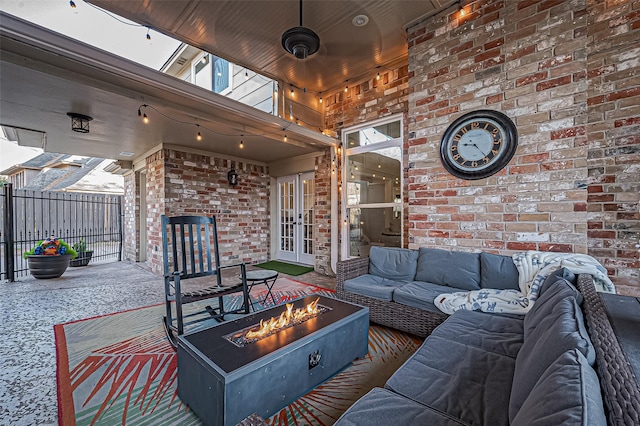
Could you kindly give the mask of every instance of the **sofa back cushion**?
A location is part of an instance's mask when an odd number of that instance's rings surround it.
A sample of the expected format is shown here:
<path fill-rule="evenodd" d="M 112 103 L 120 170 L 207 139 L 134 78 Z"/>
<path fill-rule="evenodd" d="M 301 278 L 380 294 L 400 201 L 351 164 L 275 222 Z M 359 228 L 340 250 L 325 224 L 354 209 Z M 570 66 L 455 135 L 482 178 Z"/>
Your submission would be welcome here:
<path fill-rule="evenodd" d="M 526 314 L 524 318 L 524 335 L 526 339 L 547 316 L 551 315 L 557 303 L 562 299 L 567 297 L 571 297 L 575 299 L 578 305 L 582 303 L 582 295 L 573 285 L 566 280 L 561 278 L 556 278 L 555 282 L 547 288 L 545 292 L 534 301 L 532 307 Z M 579 311 L 576 320 L 583 324 L 583 315 Z"/>
<path fill-rule="evenodd" d="M 606 425 L 606 421 L 598 377 L 583 355 L 575 348 L 560 355 L 542 375 L 529 394 L 518 412 L 513 419 L 512 424 L 517 425 L 595 425 Z"/>
<path fill-rule="evenodd" d="M 574 273 L 569 270 L 565 268 L 560 268 L 550 273 L 545 280 L 541 286 L 538 292 L 539 297 L 551 286 L 559 279 L 563 279 L 574 285 L 576 284 L 576 277 Z M 579 305 L 582 300 L 578 300 Z"/>
<path fill-rule="evenodd" d="M 370 257 L 369 272 L 370 274 L 393 280 L 402 281 L 412 281 L 415 277 L 417 265 L 418 252 L 414 250 L 399 248 L 380 247 L 374 246 L 370 249 L 369 259 Z"/>
<path fill-rule="evenodd" d="M 540 320 L 536 328 L 530 333 L 525 335 L 524 342 L 516 358 L 515 368 L 509 406 L 509 418 L 512 423 L 515 416 L 518 412 L 529 394 L 546 369 L 563 353 L 572 349 L 578 349 L 592 366 L 595 361 L 595 352 L 584 326 L 583 317 L 574 297 L 564 297 L 556 302 L 552 311 L 545 317 Z"/>
<path fill-rule="evenodd" d="M 505 289 L 510 289 L 519 290 L 519 273 L 511 257 L 509 256 L 498 255 L 489 253 L 480 252 L 480 288 Z"/>
<path fill-rule="evenodd" d="M 415 280 L 452 287 L 463 290 L 475 290 L 480 289 L 480 258 L 479 253 L 471 253 L 428 248 L 420 248 L 419 253 L 418 262 Z"/>

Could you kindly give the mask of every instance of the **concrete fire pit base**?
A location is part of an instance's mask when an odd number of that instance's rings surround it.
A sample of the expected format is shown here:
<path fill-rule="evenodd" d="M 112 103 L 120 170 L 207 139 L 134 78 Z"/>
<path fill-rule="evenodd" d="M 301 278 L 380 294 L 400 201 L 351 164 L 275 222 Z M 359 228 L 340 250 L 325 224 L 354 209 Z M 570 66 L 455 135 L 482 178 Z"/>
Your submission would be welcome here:
<path fill-rule="evenodd" d="M 266 419 L 351 364 L 354 359 L 364 357 L 368 351 L 368 333 L 369 321 L 368 308 L 330 298 L 314 295 L 295 301 L 295 308 L 301 307 L 320 297 L 319 304 L 331 308 L 331 310 L 300 324 L 243 347 L 238 347 L 222 337 L 229 334 L 280 314 L 285 309 L 283 305 L 263 311 L 201 331 L 183 335 L 178 337 L 178 394 L 181 400 L 195 412 L 206 425 L 234 425 L 254 412 Z"/>

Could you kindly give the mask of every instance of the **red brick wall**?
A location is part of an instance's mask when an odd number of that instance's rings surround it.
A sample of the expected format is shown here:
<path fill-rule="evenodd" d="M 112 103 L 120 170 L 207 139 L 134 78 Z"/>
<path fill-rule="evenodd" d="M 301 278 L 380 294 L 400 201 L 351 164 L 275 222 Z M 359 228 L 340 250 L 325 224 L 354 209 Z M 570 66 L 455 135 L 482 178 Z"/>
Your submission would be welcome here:
<path fill-rule="evenodd" d="M 148 241 L 146 262 L 154 272 L 161 274 L 163 270 L 162 255 L 162 243 L 160 219 L 161 215 L 165 213 L 165 193 L 166 189 L 165 180 L 165 167 L 164 165 L 166 152 L 161 150 L 147 157 L 145 161 L 146 165 L 146 187 L 147 217 L 146 221 L 147 227 L 147 239 Z"/>
<path fill-rule="evenodd" d="M 215 215 L 217 219 L 221 261 L 223 265 L 242 262 L 259 263 L 269 259 L 269 179 L 266 167 L 198 154 L 182 152 L 170 149 L 165 149 L 148 158 L 147 165 L 148 238 L 151 245 L 151 254 L 149 260 L 152 270 L 158 273 L 162 271 L 162 256 L 160 215 Z M 227 172 L 233 167 L 239 175 L 237 184 L 234 188 L 228 183 Z"/>
<path fill-rule="evenodd" d="M 640 284 L 638 279 L 640 263 L 635 245 L 640 241 L 640 210 L 638 202 L 640 198 L 640 1 L 597 1 L 589 1 L 589 24 L 587 28 L 587 36 L 591 42 L 587 47 L 587 103 L 588 121 L 586 130 L 589 146 L 587 161 L 589 176 L 587 215 L 589 253 L 600 259 L 609 272 L 616 275 L 619 290 L 640 295 Z"/>
<path fill-rule="evenodd" d="M 123 252 L 123 260 L 132 261 L 134 262 L 138 260 L 137 252 L 138 248 L 138 234 L 137 230 L 139 221 L 139 189 L 136 180 L 136 173 L 130 173 L 124 176 L 124 204 L 123 227 L 124 231 Z"/>
<path fill-rule="evenodd" d="M 638 277 L 638 257 L 629 248 L 638 241 L 639 105 L 638 51 L 640 2 L 636 1 L 571 1 L 527 0 L 523 1 L 481 0 L 466 4 L 464 17 L 455 6 L 443 14 L 409 29 L 409 183 L 409 246 L 448 246 L 466 250 L 485 250 L 503 253 L 530 249 L 590 253 L 607 266 L 610 275 Z M 506 168 L 492 177 L 476 181 L 458 180 L 445 171 L 439 159 L 439 142 L 448 124 L 462 113 L 485 108 L 503 111 L 515 121 L 519 134 L 519 145 L 515 156 Z"/>
<path fill-rule="evenodd" d="M 316 163 L 314 179 L 314 213 L 315 237 L 314 241 L 315 255 L 315 261 L 314 268 L 316 272 L 330 276 L 334 274 L 331 268 L 331 194 L 332 163 L 331 150 L 328 149 L 323 157 L 316 157 Z"/>

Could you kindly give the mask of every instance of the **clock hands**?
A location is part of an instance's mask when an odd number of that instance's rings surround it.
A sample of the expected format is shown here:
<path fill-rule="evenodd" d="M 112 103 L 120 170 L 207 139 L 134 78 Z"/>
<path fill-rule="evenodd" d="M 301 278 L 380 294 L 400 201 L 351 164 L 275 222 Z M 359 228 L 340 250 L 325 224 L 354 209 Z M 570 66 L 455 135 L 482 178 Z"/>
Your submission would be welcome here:
<path fill-rule="evenodd" d="M 472 146 L 479 150 L 482 154 L 484 158 L 485 157 L 488 155 L 478 147 L 476 143 L 464 143 L 461 145 L 466 146 Z"/>

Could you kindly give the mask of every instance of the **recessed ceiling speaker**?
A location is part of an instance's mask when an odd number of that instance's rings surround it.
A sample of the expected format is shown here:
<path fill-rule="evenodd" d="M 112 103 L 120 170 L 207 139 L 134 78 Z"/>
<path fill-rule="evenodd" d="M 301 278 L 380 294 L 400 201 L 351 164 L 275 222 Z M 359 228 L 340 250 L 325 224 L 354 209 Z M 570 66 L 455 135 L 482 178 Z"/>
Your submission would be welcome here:
<path fill-rule="evenodd" d="M 308 28 L 302 26 L 302 0 L 300 0 L 300 26 L 294 27 L 284 32 L 282 36 L 282 45 L 285 50 L 299 59 L 305 59 L 309 56 L 317 52 L 319 48 L 320 42 L 319 36 L 315 32 Z"/>

